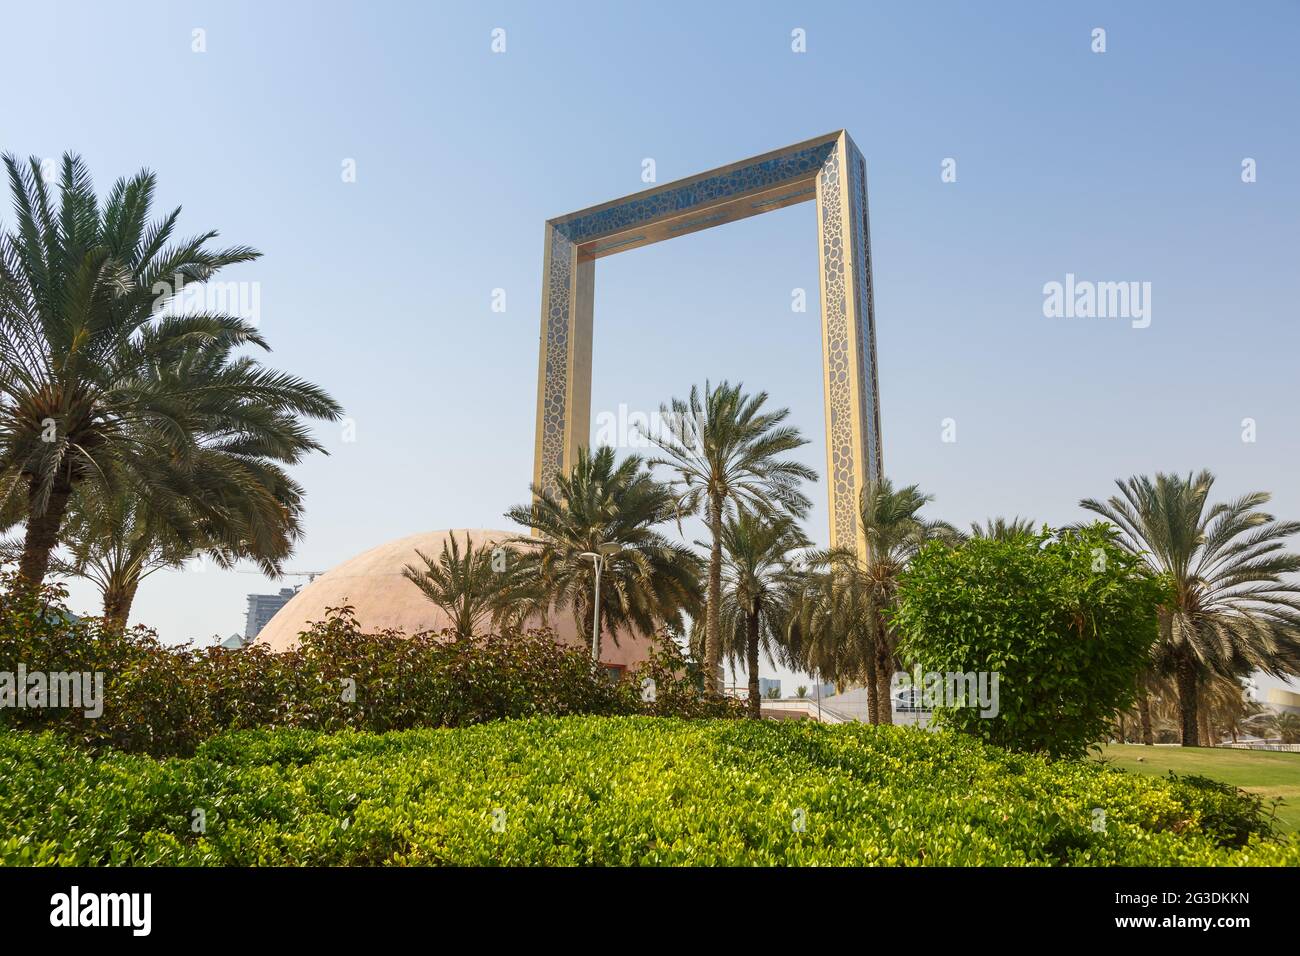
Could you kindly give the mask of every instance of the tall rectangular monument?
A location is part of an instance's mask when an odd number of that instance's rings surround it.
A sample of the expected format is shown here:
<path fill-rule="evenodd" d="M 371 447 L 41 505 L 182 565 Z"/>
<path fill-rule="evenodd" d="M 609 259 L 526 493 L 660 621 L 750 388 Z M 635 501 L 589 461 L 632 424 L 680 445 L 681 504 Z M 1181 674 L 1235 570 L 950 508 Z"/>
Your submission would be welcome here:
<path fill-rule="evenodd" d="M 534 482 L 541 488 L 553 487 L 555 474 L 567 472 L 589 439 L 595 261 L 599 258 L 813 199 L 817 206 L 827 459 L 832 546 L 853 546 L 865 556 L 867 547 L 857 520 L 858 498 L 867 480 L 882 474 L 866 168 L 863 157 L 845 130 L 839 131 L 551 220 L 546 223 Z"/>

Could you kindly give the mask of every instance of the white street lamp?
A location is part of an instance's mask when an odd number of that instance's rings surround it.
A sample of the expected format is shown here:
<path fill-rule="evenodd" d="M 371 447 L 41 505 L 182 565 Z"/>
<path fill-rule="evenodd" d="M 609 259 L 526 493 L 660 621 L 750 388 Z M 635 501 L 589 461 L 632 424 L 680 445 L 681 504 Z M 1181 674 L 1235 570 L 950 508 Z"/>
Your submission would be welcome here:
<path fill-rule="evenodd" d="M 601 579 L 605 565 L 609 559 L 618 555 L 623 550 L 618 543 L 606 543 L 598 546 L 596 552 L 582 552 L 579 557 L 590 558 L 593 562 L 595 577 L 592 639 L 591 650 L 593 662 L 599 662 L 600 604 L 600 595 Z"/>

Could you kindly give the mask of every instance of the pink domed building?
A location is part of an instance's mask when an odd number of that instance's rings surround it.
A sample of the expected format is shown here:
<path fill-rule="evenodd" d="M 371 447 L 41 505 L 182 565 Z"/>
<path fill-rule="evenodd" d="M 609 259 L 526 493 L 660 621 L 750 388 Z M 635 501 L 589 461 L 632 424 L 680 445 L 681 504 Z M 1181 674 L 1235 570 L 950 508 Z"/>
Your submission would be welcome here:
<path fill-rule="evenodd" d="M 351 605 L 362 631 L 399 629 L 408 635 L 430 631 L 439 631 L 450 626 L 449 616 L 401 573 L 406 565 L 422 566 L 417 550 L 435 559 L 447 538 L 453 534 L 462 545 L 467 534 L 474 547 L 500 544 L 518 536 L 513 532 L 485 529 L 456 529 L 420 533 L 385 543 L 353 557 L 303 587 L 264 627 L 254 642 L 279 652 L 297 646 L 299 634 L 327 616 L 327 608 Z M 649 637 L 621 630 L 616 634 L 603 628 L 601 640 L 601 662 L 615 671 L 635 667 L 647 659 L 652 642 Z M 561 644 L 590 648 L 590 633 L 582 634 L 570 610 L 552 612 L 548 624 Z M 539 617 L 526 622 L 525 627 L 542 625 Z"/>

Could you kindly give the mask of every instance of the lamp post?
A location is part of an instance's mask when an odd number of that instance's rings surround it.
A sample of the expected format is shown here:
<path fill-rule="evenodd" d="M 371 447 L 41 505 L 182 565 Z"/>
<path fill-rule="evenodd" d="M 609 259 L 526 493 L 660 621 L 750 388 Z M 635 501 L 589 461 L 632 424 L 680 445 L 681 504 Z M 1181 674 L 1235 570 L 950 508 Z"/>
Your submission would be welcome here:
<path fill-rule="evenodd" d="M 599 662 L 600 604 L 600 595 L 601 579 L 604 567 L 608 560 L 621 552 L 622 548 L 616 543 L 606 543 L 598 546 L 595 552 L 584 552 L 579 556 L 592 559 L 595 573 L 592 640 L 591 645 L 592 662 Z"/>

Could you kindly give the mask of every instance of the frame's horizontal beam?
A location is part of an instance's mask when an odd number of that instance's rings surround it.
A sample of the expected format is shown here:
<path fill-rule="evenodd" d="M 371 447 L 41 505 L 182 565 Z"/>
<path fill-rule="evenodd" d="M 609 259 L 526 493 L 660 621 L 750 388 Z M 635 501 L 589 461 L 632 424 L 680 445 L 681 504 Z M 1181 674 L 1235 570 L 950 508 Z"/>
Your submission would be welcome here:
<path fill-rule="evenodd" d="M 578 254 L 581 261 L 591 260 L 731 222 L 737 221 L 816 198 L 816 170 L 805 177 L 784 182 L 776 186 L 660 218 L 647 224 L 634 226 L 578 245 Z"/>
<path fill-rule="evenodd" d="M 548 224 L 582 249 L 584 258 L 594 258 L 730 220 L 711 219 L 677 232 L 667 232 L 670 225 L 725 212 L 728 217 L 740 219 L 812 196 L 780 199 L 786 192 L 797 193 L 800 186 L 812 185 L 818 173 L 844 133 L 840 131 L 754 157 L 550 220 Z M 744 201 L 778 200 L 770 205 L 746 207 Z"/>

